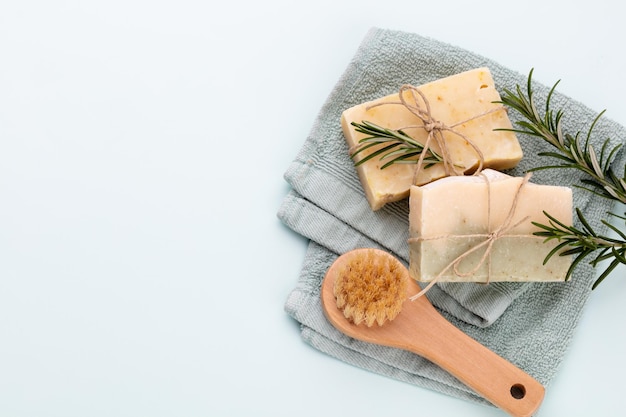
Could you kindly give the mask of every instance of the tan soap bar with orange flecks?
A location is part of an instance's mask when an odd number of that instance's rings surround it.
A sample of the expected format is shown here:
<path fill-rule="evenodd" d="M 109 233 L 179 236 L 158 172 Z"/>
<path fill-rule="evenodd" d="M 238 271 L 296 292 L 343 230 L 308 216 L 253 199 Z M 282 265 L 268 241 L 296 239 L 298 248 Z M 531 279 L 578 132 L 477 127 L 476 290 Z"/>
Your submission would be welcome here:
<path fill-rule="evenodd" d="M 571 264 L 571 256 L 553 255 L 544 266 L 544 259 L 560 242 L 556 240 L 546 241 L 543 237 L 532 235 L 541 229 L 532 223 L 549 224 L 545 211 L 567 226 L 572 225 L 573 216 L 572 190 L 568 187 L 535 184 L 529 181 L 520 187 L 524 178 L 510 176 L 494 170 L 488 169 L 482 171 L 482 175 L 446 177 L 422 186 L 411 186 L 409 206 L 409 230 L 410 274 L 415 280 L 429 282 L 436 278 L 439 282 L 558 281 L 563 281 Z M 494 239 L 491 247 L 487 244 L 489 235 L 507 224 L 511 227 Z M 456 271 L 451 265 L 459 259 Z"/>
<path fill-rule="evenodd" d="M 454 128 L 480 149 L 483 155 L 484 167 L 501 170 L 515 167 L 522 157 L 522 150 L 514 131 L 494 131 L 494 129 L 511 129 L 512 125 L 504 108 L 488 114 L 481 114 L 502 106 L 496 103 L 500 97 L 488 68 L 478 68 L 416 87 L 426 96 L 430 105 L 432 117 L 448 126 L 467 121 Z M 446 175 L 445 168 L 440 164 L 421 170 L 414 185 L 413 180 L 417 164 L 395 164 L 381 170 L 383 164 L 377 157 L 357 166 L 358 174 L 371 208 L 376 211 L 388 203 L 408 198 L 410 186 L 425 184 Z M 381 103 L 398 103 L 399 92 L 346 109 L 341 116 L 342 129 L 349 147 L 353 150 L 366 135 L 355 130 L 351 123 L 370 122 L 382 127 L 395 130 L 423 124 L 421 120 L 401 104 L 377 105 Z M 467 141 L 454 133 L 443 131 L 451 161 L 462 171 L 472 173 L 478 166 L 479 156 Z M 426 140 L 427 134 L 424 129 L 409 128 L 404 131 L 423 144 Z M 355 162 L 360 160 L 384 145 L 379 145 L 355 156 Z M 437 152 L 442 151 L 433 143 L 432 148 Z M 418 104 L 424 108 L 424 102 Z"/>

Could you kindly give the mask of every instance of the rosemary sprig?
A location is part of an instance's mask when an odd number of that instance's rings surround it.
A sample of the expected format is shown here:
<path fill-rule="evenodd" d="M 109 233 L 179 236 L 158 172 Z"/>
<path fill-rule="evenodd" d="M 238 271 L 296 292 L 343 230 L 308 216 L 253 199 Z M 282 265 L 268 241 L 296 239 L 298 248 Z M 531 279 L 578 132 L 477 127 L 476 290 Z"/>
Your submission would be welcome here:
<path fill-rule="evenodd" d="M 550 169 L 575 169 L 583 172 L 585 176 L 578 187 L 611 200 L 626 203 L 626 165 L 622 177 L 618 176 L 610 166 L 621 145 L 615 146 L 609 150 L 609 139 L 604 140 L 599 152 L 590 143 L 593 128 L 604 112 L 600 113 L 593 121 L 587 133 L 584 143 L 581 143 L 580 132 L 573 135 L 563 132 L 563 109 L 555 111 L 549 105 L 558 82 L 550 90 L 546 100 L 544 113 L 540 115 L 536 106 L 531 85 L 533 70 L 529 74 L 525 95 L 519 84 L 514 92 L 505 89 L 501 99 L 502 104 L 519 112 L 526 120 L 516 122 L 518 129 L 510 130 L 542 139 L 554 147 L 556 151 L 539 153 L 539 155 L 556 159 L 556 164 L 537 167 L 530 171 Z M 555 239 L 560 242 L 545 258 L 544 263 L 559 251 L 561 256 L 573 255 L 574 259 L 567 273 L 566 279 L 570 278 L 575 268 L 590 255 L 595 254 L 590 263 L 594 268 L 604 261 L 610 262 L 593 284 L 593 290 L 620 264 L 626 264 L 626 233 L 602 218 L 601 222 L 618 236 L 614 238 L 598 234 L 578 207 L 575 212 L 583 228 L 565 225 L 549 214 L 544 212 L 549 221 L 549 225 L 533 223 L 542 230 L 534 234 L 542 237 L 547 241 Z M 612 216 L 624 220 L 626 226 L 626 217 L 608 213 Z"/>
<path fill-rule="evenodd" d="M 384 144 L 386 145 L 378 149 L 361 159 L 355 162 L 355 166 L 362 164 L 373 158 L 380 157 L 380 161 L 388 159 L 388 161 L 383 164 L 380 169 L 384 169 L 394 164 L 415 164 L 418 160 L 419 156 L 425 151 L 424 145 L 417 141 L 400 129 L 399 130 L 387 129 L 370 122 L 364 121 L 361 123 L 351 122 L 356 131 L 368 135 L 359 141 L 359 144 L 351 155 L 353 159 L 359 154 L 364 151 L 378 145 Z M 442 157 L 429 148 L 424 156 L 423 162 L 425 169 L 437 163 L 442 162 Z"/>
<path fill-rule="evenodd" d="M 511 129 L 516 132 L 541 138 L 556 148 L 556 152 L 540 152 L 540 156 L 552 157 L 557 160 L 557 164 L 537 167 L 530 170 L 534 171 L 555 168 L 573 168 L 583 172 L 588 176 L 582 180 L 584 185 L 579 187 L 610 199 L 626 203 L 626 167 L 621 178 L 612 170 L 611 163 L 621 144 L 608 150 L 610 139 L 606 139 L 602 145 L 599 154 L 591 144 L 590 140 L 594 127 L 605 111 L 599 113 L 588 130 L 584 143 L 581 143 L 580 132 L 573 135 L 563 132 L 562 119 L 564 114 L 562 108 L 555 112 L 550 106 L 550 100 L 559 82 L 555 83 L 547 97 L 544 112 L 542 116 L 536 108 L 531 85 L 533 71 L 531 70 L 528 77 L 526 96 L 518 84 L 515 92 L 505 89 L 500 102 L 508 107 L 518 111 L 526 120 L 517 122 L 518 129 Z"/>
<path fill-rule="evenodd" d="M 534 221 L 533 224 L 543 230 L 534 233 L 535 235 L 546 237 L 545 241 L 556 239 L 560 242 L 544 259 L 544 265 L 555 254 L 562 250 L 561 256 L 571 255 L 575 257 L 567 272 L 566 280 L 570 278 L 577 265 L 591 254 L 596 253 L 590 264 L 596 268 L 601 262 L 612 259 L 601 275 L 597 278 L 592 287 L 594 289 L 621 263 L 626 265 L 626 234 L 615 226 L 605 220 L 600 221 L 616 233 L 619 238 L 614 238 L 598 234 L 585 218 L 580 209 L 576 208 L 576 214 L 582 225 L 582 229 L 566 225 L 559 221 L 548 213 L 544 211 L 549 220 L 549 226 Z M 622 219 L 626 219 L 626 217 L 616 216 Z"/>

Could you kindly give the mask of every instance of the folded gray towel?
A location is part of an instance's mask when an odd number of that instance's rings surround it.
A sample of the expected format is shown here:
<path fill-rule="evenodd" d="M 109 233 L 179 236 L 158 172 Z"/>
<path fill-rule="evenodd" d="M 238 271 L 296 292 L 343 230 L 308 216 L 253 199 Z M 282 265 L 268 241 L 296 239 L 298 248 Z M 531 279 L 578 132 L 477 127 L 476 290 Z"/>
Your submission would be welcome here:
<path fill-rule="evenodd" d="M 410 33 L 373 28 L 368 33 L 350 64 L 324 104 L 302 149 L 284 175 L 292 189 L 281 205 L 278 216 L 290 228 L 311 240 L 297 285 L 286 302 L 285 310 L 302 325 L 302 337 L 319 350 L 360 367 L 420 386 L 479 402 L 486 402 L 454 378 L 431 363 L 412 354 L 352 340 L 335 330 L 325 319 L 319 300 L 319 286 L 326 270 L 338 255 L 357 247 L 378 247 L 393 253 L 406 264 L 408 260 L 408 201 L 389 204 L 374 213 L 370 208 L 348 153 L 339 120 L 344 110 L 357 104 L 396 92 L 402 84 L 418 85 L 485 65 L 490 68 L 498 91 L 526 85 L 527 76 L 512 71 L 493 61 L 457 47 Z M 565 283 L 494 283 L 486 285 L 467 283 L 439 283 L 428 292 L 428 298 L 446 317 L 465 332 L 532 375 L 545 385 L 551 380 L 569 343 L 596 274 L 588 264 L 578 266 L 572 279 Z M 569 133 L 586 132 L 597 114 L 583 105 L 557 92 L 552 99 L 552 107 L 565 109 L 564 125 Z M 574 205 L 582 209 L 589 221 L 601 231 L 607 230 L 598 222 L 612 209 L 612 202 L 574 187 Z M 519 135 L 525 158 L 508 174 L 521 176 L 531 167 L 547 164 L 536 155 L 551 148 L 542 140 Z M 537 171 L 531 180 L 536 183 L 571 186 L 580 183 L 580 174 L 573 170 Z M 610 137 L 614 146 L 626 139 L 626 129 L 611 120 L 601 119 L 594 129 L 593 143 L 598 144 Z M 534 90 L 539 104 L 547 95 L 550 88 L 534 82 Z M 626 161 L 626 153 L 620 151 L 614 163 L 616 167 L 623 167 Z M 509 112 L 512 123 L 520 119 L 515 112 Z"/>

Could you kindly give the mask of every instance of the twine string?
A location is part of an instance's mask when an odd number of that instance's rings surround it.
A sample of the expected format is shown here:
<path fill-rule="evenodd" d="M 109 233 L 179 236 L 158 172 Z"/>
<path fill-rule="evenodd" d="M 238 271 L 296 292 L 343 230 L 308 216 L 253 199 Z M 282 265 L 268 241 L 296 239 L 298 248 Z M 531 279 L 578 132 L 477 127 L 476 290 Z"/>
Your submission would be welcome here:
<path fill-rule="evenodd" d="M 487 278 L 485 284 L 489 283 L 491 275 L 491 254 L 494 243 L 508 232 L 528 220 L 531 216 L 526 216 L 520 220 L 512 224 L 519 201 L 520 195 L 523 188 L 530 180 L 531 173 L 527 173 L 523 178 L 515 193 L 512 203 L 506 216 L 500 225 L 492 231 L 482 234 L 473 234 L 463 235 L 447 234 L 428 238 L 418 237 L 409 239 L 409 243 L 430 240 L 434 240 L 460 237 L 467 238 L 485 238 L 485 240 L 467 250 L 453 260 L 425 287 L 418 293 L 408 298 L 413 302 L 430 290 L 451 267 L 455 274 L 460 277 L 466 277 L 474 274 L 487 262 Z M 475 266 L 469 272 L 460 272 L 459 267 L 460 263 L 470 255 L 484 247 L 485 249 L 482 256 Z M 489 178 L 483 173 L 479 174 L 487 182 L 487 196 L 488 200 L 487 209 L 487 229 L 491 230 L 491 188 Z M 522 238 L 527 237 L 527 235 L 509 235 L 509 236 Z"/>
<path fill-rule="evenodd" d="M 464 175 L 463 171 L 459 169 L 452 159 L 444 132 L 448 132 L 462 138 L 472 149 L 476 153 L 478 161 L 478 166 L 473 174 L 476 175 L 482 171 L 485 161 L 484 155 L 480 148 L 468 137 L 463 133 L 455 129 L 459 126 L 469 122 L 504 109 L 504 106 L 498 106 L 469 118 L 450 125 L 438 120 L 433 117 L 430 103 L 425 94 L 416 87 L 406 84 L 400 88 L 399 95 L 399 101 L 377 103 L 367 107 L 368 109 L 379 106 L 393 104 L 398 104 L 403 106 L 410 112 L 421 120 L 422 124 L 403 127 L 401 130 L 412 129 L 424 129 L 427 135 L 423 145 L 423 149 L 419 156 L 413 178 L 413 184 L 417 185 L 418 176 L 423 169 L 424 160 L 427 153 L 430 149 L 434 141 L 440 150 L 442 161 L 446 176 L 459 175 Z M 405 93 L 407 92 L 413 103 L 408 100 Z M 424 104 L 422 107 L 419 103 L 419 97 Z"/>

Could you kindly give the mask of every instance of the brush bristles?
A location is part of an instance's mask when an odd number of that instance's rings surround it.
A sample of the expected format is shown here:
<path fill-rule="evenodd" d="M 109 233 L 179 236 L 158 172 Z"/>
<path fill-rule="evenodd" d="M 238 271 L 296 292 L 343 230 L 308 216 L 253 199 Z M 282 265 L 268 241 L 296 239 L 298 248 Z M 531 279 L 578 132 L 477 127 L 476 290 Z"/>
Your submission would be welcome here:
<path fill-rule="evenodd" d="M 376 256 L 374 251 L 365 251 L 351 259 L 339 272 L 334 285 L 334 294 L 336 298 L 338 308 L 343 311 L 344 316 L 357 325 L 363 323 L 370 328 L 375 322 L 380 326 L 384 324 L 386 320 L 393 320 L 400 312 L 406 297 L 407 287 L 406 275 L 402 271 L 403 266 L 395 258 L 384 256 Z"/>

